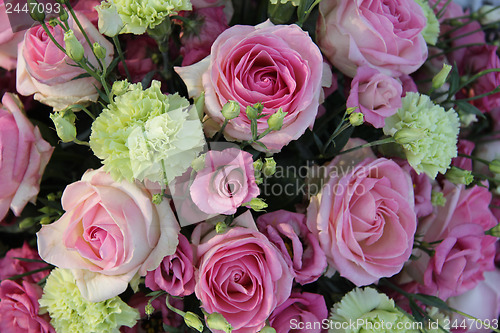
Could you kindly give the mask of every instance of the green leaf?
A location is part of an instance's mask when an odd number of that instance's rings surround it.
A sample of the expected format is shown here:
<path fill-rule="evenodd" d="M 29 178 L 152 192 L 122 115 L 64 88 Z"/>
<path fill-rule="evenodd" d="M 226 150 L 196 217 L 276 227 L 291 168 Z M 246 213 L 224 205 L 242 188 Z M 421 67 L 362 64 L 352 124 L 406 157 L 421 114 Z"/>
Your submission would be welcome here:
<path fill-rule="evenodd" d="M 427 305 L 439 308 L 439 309 L 448 311 L 452 311 L 452 310 L 448 305 L 448 304 L 439 298 L 435 296 L 422 294 L 414 294 L 413 297 L 417 300 Z"/>
<path fill-rule="evenodd" d="M 119 63 L 120 59 L 118 57 L 114 59 L 113 60 L 110 64 L 106 70 L 106 73 L 108 73 L 108 75 L 114 70 L 118 63 Z"/>
<path fill-rule="evenodd" d="M 78 75 L 71 79 L 71 81 L 80 79 L 88 77 L 90 77 L 92 76 L 88 73 L 83 73 L 79 75 Z"/>
<path fill-rule="evenodd" d="M 412 314 L 416 321 L 420 322 L 424 322 L 424 318 L 426 318 L 422 315 L 422 311 L 423 311 L 415 302 L 410 300 L 410 303 L 409 303 Z"/>
<path fill-rule="evenodd" d="M 477 108 L 473 105 L 465 101 L 457 100 L 454 101 L 454 102 L 457 107 L 462 111 L 469 114 L 473 114 L 479 117 L 486 119 L 485 115 Z"/>

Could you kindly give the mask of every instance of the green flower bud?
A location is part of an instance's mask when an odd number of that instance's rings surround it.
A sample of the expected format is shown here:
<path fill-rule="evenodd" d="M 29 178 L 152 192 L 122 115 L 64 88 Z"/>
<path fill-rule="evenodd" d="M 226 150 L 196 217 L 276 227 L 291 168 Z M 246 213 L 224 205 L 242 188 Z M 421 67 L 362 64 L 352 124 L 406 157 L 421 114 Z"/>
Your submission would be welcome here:
<path fill-rule="evenodd" d="M 257 160 L 253 162 L 254 171 L 256 172 L 260 172 L 262 170 L 263 164 L 262 160 L 260 159 Z"/>
<path fill-rule="evenodd" d="M 418 140 L 422 138 L 425 134 L 425 133 L 422 129 L 412 128 L 402 128 L 395 133 L 394 136 L 395 141 L 399 144 L 408 144 Z"/>
<path fill-rule="evenodd" d="M 492 173 L 496 174 L 500 174 L 500 161 L 499 159 L 495 159 L 489 163 L 489 169 Z"/>
<path fill-rule="evenodd" d="M 163 194 L 159 193 L 158 194 L 154 194 L 152 197 L 152 202 L 153 204 L 158 205 L 163 201 Z"/>
<path fill-rule="evenodd" d="M 296 7 L 290 2 L 283 2 L 275 0 L 270 0 L 270 2 L 268 5 L 268 16 L 274 24 L 284 24 L 288 22 L 296 11 Z"/>
<path fill-rule="evenodd" d="M 283 125 L 283 120 L 287 113 L 283 112 L 282 108 L 279 108 L 278 111 L 273 114 L 269 117 L 267 122 L 270 130 L 275 131 L 277 131 L 281 129 Z"/>
<path fill-rule="evenodd" d="M 61 21 L 66 22 L 68 20 L 69 16 L 67 11 L 62 7 L 60 7 L 59 17 Z"/>
<path fill-rule="evenodd" d="M 252 198 L 249 202 L 243 203 L 242 206 L 246 206 L 249 207 L 255 211 L 259 212 L 261 211 L 265 211 L 263 210 L 269 206 L 263 201 L 265 200 L 258 198 Z"/>
<path fill-rule="evenodd" d="M 445 176 L 449 181 L 455 184 L 463 184 L 468 185 L 475 179 L 469 170 L 464 170 L 453 166 L 446 172 Z"/>
<path fill-rule="evenodd" d="M 191 162 L 191 166 L 193 169 L 193 170 L 197 172 L 201 170 L 205 167 L 205 159 L 206 155 L 204 153 L 196 158 Z"/>
<path fill-rule="evenodd" d="M 27 0 L 27 2 L 29 9 L 31 18 L 35 21 L 42 23 L 45 19 L 44 6 L 39 6 L 39 5 L 38 1 L 34 0 Z"/>
<path fill-rule="evenodd" d="M 346 109 L 346 114 L 349 115 L 354 112 L 354 111 L 358 109 L 357 105 L 356 107 L 351 107 Z"/>
<path fill-rule="evenodd" d="M 275 160 L 271 157 L 269 158 L 265 158 L 264 166 L 263 167 L 262 171 L 265 176 L 268 177 L 272 176 L 276 171 L 276 164 Z"/>
<path fill-rule="evenodd" d="M 97 57 L 98 58 L 102 60 L 103 59 L 106 57 L 106 49 L 103 47 L 97 42 L 96 41 L 93 45 L 93 50 L 95 54 Z"/>
<path fill-rule="evenodd" d="M 82 45 L 78 39 L 77 39 L 72 30 L 69 30 L 65 32 L 64 36 L 65 48 L 68 55 L 70 59 L 74 60 L 75 62 L 79 62 L 83 59 L 84 55 L 84 49 Z"/>
<path fill-rule="evenodd" d="M 225 233 L 227 229 L 227 224 L 225 222 L 221 221 L 217 223 L 215 227 L 216 233 L 219 234 Z M 209 324 L 209 326 L 211 329 L 212 327 Z M 206 324 L 208 325 L 208 323 Z"/>
<path fill-rule="evenodd" d="M 240 112 L 240 106 L 238 102 L 229 100 L 223 107 L 221 111 L 226 120 L 230 120 L 235 118 L 239 116 Z"/>
<path fill-rule="evenodd" d="M 57 112 L 50 114 L 50 118 L 53 122 L 55 126 L 58 137 L 60 138 L 62 142 L 71 142 L 75 140 L 77 132 L 75 125 L 76 116 L 74 114 L 71 110 L 66 110 Z"/>
<path fill-rule="evenodd" d="M 364 120 L 364 116 L 362 113 L 358 112 L 354 112 L 350 114 L 349 119 L 351 125 L 355 127 L 358 126 L 362 125 Z"/>
<path fill-rule="evenodd" d="M 100 33 L 109 37 L 114 37 L 119 34 L 122 29 L 124 25 L 115 5 L 115 4 L 106 1 L 102 1 L 100 5 L 96 6 L 95 8 L 98 13 L 98 28 Z"/>
<path fill-rule="evenodd" d="M 208 314 L 206 318 L 206 323 L 208 327 L 212 330 L 219 330 L 228 333 L 232 332 L 232 328 L 230 324 L 227 321 L 220 313 L 214 312 L 215 313 Z"/>
<path fill-rule="evenodd" d="M 431 202 L 433 206 L 438 206 L 442 207 L 445 206 L 446 202 L 447 201 L 442 192 L 438 191 L 432 191 L 431 194 Z"/>
<path fill-rule="evenodd" d="M 124 94 L 129 90 L 130 84 L 127 80 L 124 80 L 120 81 L 115 81 L 112 86 L 112 93 L 117 96 L 123 95 Z"/>
<path fill-rule="evenodd" d="M 189 311 L 187 312 L 186 312 L 184 316 L 184 320 L 187 326 L 196 330 L 200 332 L 202 332 L 204 327 L 199 317 L 194 313 Z"/>
<path fill-rule="evenodd" d="M 432 78 L 432 86 L 435 90 L 439 88 L 445 83 L 448 76 L 452 68 L 452 66 L 447 64 L 443 64 L 443 68 Z"/>
<path fill-rule="evenodd" d="M 258 108 L 254 106 L 247 106 L 246 111 L 247 116 L 249 120 L 253 120 L 258 119 L 258 117 L 260 113 Z"/>
<path fill-rule="evenodd" d="M 259 332 L 260 333 L 276 333 L 276 330 L 275 329 L 271 327 L 266 325 L 266 326 L 262 328 Z"/>
<path fill-rule="evenodd" d="M 154 313 L 155 309 L 149 301 L 145 307 L 145 313 L 148 317 L 152 315 Z"/>
<path fill-rule="evenodd" d="M 500 238 L 500 223 L 494 227 L 490 229 L 487 231 L 486 232 L 487 235 L 490 235 L 495 237 Z"/>

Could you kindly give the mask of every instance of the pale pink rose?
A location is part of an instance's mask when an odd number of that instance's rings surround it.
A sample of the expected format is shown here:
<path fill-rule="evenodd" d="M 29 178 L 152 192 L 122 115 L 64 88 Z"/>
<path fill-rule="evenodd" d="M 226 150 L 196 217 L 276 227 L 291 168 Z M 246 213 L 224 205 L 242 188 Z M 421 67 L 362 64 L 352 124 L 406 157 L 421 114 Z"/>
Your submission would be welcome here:
<path fill-rule="evenodd" d="M 484 280 L 479 283 L 475 288 L 459 296 L 453 297 L 447 300 L 448 305 L 465 313 L 473 316 L 497 328 L 498 318 L 500 315 L 500 287 L 500 270 L 497 269 L 493 271 L 484 273 Z M 467 319 L 453 312 L 451 318 L 452 323 L 456 320 L 461 324 L 463 320 L 469 329 L 465 330 L 460 328 L 452 331 L 456 333 L 460 332 L 477 333 L 489 333 L 492 329 L 488 329 L 478 321 Z"/>
<path fill-rule="evenodd" d="M 135 275 L 145 276 L 148 271 L 156 269 L 164 257 L 175 252 L 178 242 L 179 226 L 167 200 L 157 205 L 152 203 L 152 194 L 141 183 L 117 182 L 101 169 L 89 170 L 83 175 L 81 180 L 67 186 L 62 197 L 62 207 L 66 211 L 58 221 L 48 225 L 44 225 L 38 233 L 38 248 L 40 255 L 45 261 L 62 268 L 71 269 L 83 297 L 91 301 L 102 301 L 118 295 L 124 291 Z"/>
<path fill-rule="evenodd" d="M 443 299 L 463 293 L 475 287 L 483 278 L 483 273 L 488 270 L 492 270 L 494 266 L 495 248 L 495 237 L 484 235 L 484 232 L 497 224 L 497 220 L 489 209 L 491 194 L 487 188 L 477 186 L 467 189 L 462 185 L 457 186 L 445 180 L 442 191 L 446 202 L 445 206 L 436 208 L 434 213 L 423 219 L 419 223 L 417 234 L 424 236 L 420 241 L 430 244 L 434 244 L 435 253 L 431 258 L 427 252 L 416 249 L 414 255 L 419 259 L 410 262 L 404 269 L 407 276 L 406 282 L 417 281 L 416 291 L 436 295 Z"/>
<path fill-rule="evenodd" d="M 368 159 L 358 164 L 353 170 L 342 176 L 330 172 L 330 178 L 318 196 L 312 197 L 307 212 L 307 227 L 316 234 L 322 247 L 326 254 L 329 267 L 327 274 L 331 276 L 336 270 L 343 276 L 359 286 L 370 284 L 383 277 L 389 277 L 399 272 L 411 254 L 416 226 L 416 216 L 414 210 L 414 196 L 410 176 L 393 161 L 384 158 Z"/>
<path fill-rule="evenodd" d="M 12 94 L 5 94 L 0 105 L 0 149 L 1 153 L 0 164 L 0 214 L 0 221 L 6 216 L 10 208 L 18 217 L 28 202 L 35 203 L 40 187 L 40 183 L 42 175 L 54 149 L 50 144 L 43 139 L 38 128 L 33 126 L 22 110 L 22 105 L 18 97 Z"/>
<path fill-rule="evenodd" d="M 42 294 L 42 288 L 36 284 L 25 281 L 20 284 L 10 280 L 5 280 L 0 283 L 0 331 L 12 333 L 55 333 L 54 329 L 49 323 L 50 319 L 48 314 L 43 315 L 39 315 L 40 307 L 38 301 Z"/>
<path fill-rule="evenodd" d="M 234 11 L 233 4 L 231 0 L 191 0 L 192 6 L 193 4 L 194 9 L 210 8 L 217 7 L 222 7 L 224 8 L 224 12 L 227 22 L 231 22 L 230 21 L 234 13 Z"/>
<path fill-rule="evenodd" d="M 372 125 L 376 128 L 382 128 L 385 124 L 385 118 L 393 115 L 402 104 L 401 98 L 402 92 L 402 84 L 397 80 L 380 72 L 376 69 L 366 66 L 362 66 L 357 69 L 356 74 L 351 82 L 351 88 L 346 103 L 346 107 L 360 107 L 355 112 L 361 112 L 364 116 L 364 120 Z"/>
<path fill-rule="evenodd" d="M 259 229 L 274 244 L 278 247 L 291 270 L 296 282 L 302 285 L 316 281 L 325 271 L 327 264 L 325 255 L 315 235 L 308 230 L 306 224 L 306 218 L 304 214 L 295 213 L 283 210 L 279 210 L 273 212 L 264 214 L 258 217 L 256 222 Z"/>
<path fill-rule="evenodd" d="M 73 66 L 75 63 L 61 51 L 57 47 L 49 38 L 41 25 L 37 25 L 26 31 L 23 42 L 19 44 L 19 54 L 17 66 L 17 91 L 22 95 L 28 96 L 34 94 L 35 99 L 58 110 L 63 109 L 72 104 L 80 104 L 88 102 L 95 102 L 98 98 L 96 87 L 100 88 L 101 84 L 95 78 L 87 77 L 71 80 L 77 76 L 86 73 L 82 68 Z M 87 18 L 81 14 L 77 14 L 80 22 L 88 35 L 92 43 L 97 42 L 106 49 L 104 64 L 109 65 L 113 57 L 114 49 L 113 45 L 103 37 Z M 69 23 L 76 36 L 85 48 L 85 55 L 94 66 L 98 68 L 97 62 L 92 52 L 92 45 L 88 45 L 73 20 L 69 19 Z M 60 45 L 64 46 L 64 33 L 61 26 L 49 27 L 50 31 Z"/>
<path fill-rule="evenodd" d="M 4 280 L 11 277 L 46 267 L 47 267 L 47 264 L 41 261 L 37 251 L 29 246 L 25 241 L 22 247 L 9 250 L 6 254 L 5 257 L 0 259 L 0 280 Z M 44 278 L 50 273 L 50 269 L 46 269 L 46 270 L 23 277 L 22 280 L 32 283 L 36 283 Z M 40 260 L 40 262 L 19 260 L 14 258 L 22 258 L 32 260 Z"/>
<path fill-rule="evenodd" d="M 166 307 L 166 295 L 159 296 L 151 302 L 151 304 L 155 310 L 151 315 L 146 315 L 145 308 L 151 298 L 146 296 L 144 293 L 140 292 L 134 294 L 128 302 L 128 305 L 138 310 L 141 318 L 133 328 L 124 326 L 120 327 L 120 332 L 125 333 L 146 333 L 151 332 L 151 328 L 155 332 L 164 332 L 163 327 L 164 324 L 172 327 L 180 327 L 183 322 L 183 318 Z M 176 308 L 182 311 L 183 309 L 183 299 L 175 298 L 169 297 L 169 303 Z"/>
<path fill-rule="evenodd" d="M 205 165 L 203 169 L 197 172 L 189 191 L 192 200 L 201 211 L 207 214 L 224 214 L 229 215 L 235 213 L 238 207 L 259 195 L 260 191 L 255 181 L 252 155 L 237 148 L 229 148 L 222 151 L 208 151 L 205 156 Z"/>
<path fill-rule="evenodd" d="M 245 113 L 246 107 L 261 102 L 264 107 L 263 112 L 264 116 L 258 120 L 258 134 L 262 133 L 268 128 L 267 119 L 280 108 L 287 113 L 283 121 L 283 127 L 278 131 L 273 131 L 260 140 L 271 152 L 278 152 L 291 141 L 300 137 L 308 127 L 313 126 L 321 98 L 323 69 L 325 69 L 325 86 L 331 85 L 331 72 L 323 64 L 322 55 L 307 33 L 295 25 L 273 25 L 269 20 L 256 26 L 236 25 L 224 31 L 216 40 L 212 46 L 211 55 L 199 62 L 190 66 L 174 68 L 186 84 L 191 97 L 198 96 L 205 91 L 205 111 L 209 119 L 204 123 L 207 134 L 212 135 L 221 127 L 225 119 L 220 110 L 228 101 L 233 100 L 241 105 L 241 113 L 237 118 L 230 120 L 223 133 L 228 140 L 251 140 L 250 121 Z M 256 149 L 263 150 L 261 146 L 255 145 Z"/>
<path fill-rule="evenodd" d="M 285 302 L 274 310 L 269 319 L 270 326 L 274 328 L 277 333 L 298 332 L 319 333 L 323 332 L 322 327 L 322 321 L 328 318 L 328 310 L 323 296 L 318 294 L 294 291 Z"/>
<path fill-rule="evenodd" d="M 175 253 L 164 258 L 163 259 L 158 268 L 147 273 L 145 280 L 145 285 L 152 290 L 165 290 L 169 295 L 183 297 L 192 294 L 194 291 L 195 280 L 193 260 L 194 262 L 193 249 L 187 238 L 183 235 L 179 233 L 179 243 Z"/>
<path fill-rule="evenodd" d="M 286 263 L 278 249 L 262 234 L 258 232 L 255 225 L 252 229 L 238 226 L 230 229 L 225 233 L 204 238 L 202 243 L 198 247 L 198 272 L 195 289 L 196 296 L 201 301 L 201 305 L 208 313 L 219 312 L 231 324 L 235 333 L 249 333 L 258 331 L 265 325 L 266 320 L 274 309 L 289 298 L 291 290 L 293 277 Z M 201 228 L 202 224 L 196 227 Z"/>
<path fill-rule="evenodd" d="M 395 77 L 416 71 L 425 61 L 427 57 L 427 45 L 421 33 L 426 25 L 426 18 L 420 6 L 412 0 L 377 0 L 373 1 L 365 0 L 325 0 L 320 3 L 319 8 L 320 13 L 316 29 L 318 44 L 325 55 L 332 63 L 336 67 L 345 74 L 351 77 L 355 76 L 357 67 L 365 65 L 378 69 L 382 73 Z"/>
<path fill-rule="evenodd" d="M 201 60 L 210 54 L 212 44 L 223 31 L 229 28 L 228 22 L 223 12 L 223 7 L 208 7 L 195 10 L 187 15 L 188 19 L 193 19 L 202 24 L 198 31 L 191 31 L 189 35 L 183 32 L 180 39 L 182 46 L 179 51 L 183 57 L 182 66 L 187 66 L 195 63 Z"/>
<path fill-rule="evenodd" d="M 13 32 L 10 23 L 5 7 L 4 0 L 0 0 L 0 67 L 7 70 L 11 70 L 16 68 L 18 51 L 17 47 L 19 43 L 23 40 L 24 31 L 17 32 Z"/>

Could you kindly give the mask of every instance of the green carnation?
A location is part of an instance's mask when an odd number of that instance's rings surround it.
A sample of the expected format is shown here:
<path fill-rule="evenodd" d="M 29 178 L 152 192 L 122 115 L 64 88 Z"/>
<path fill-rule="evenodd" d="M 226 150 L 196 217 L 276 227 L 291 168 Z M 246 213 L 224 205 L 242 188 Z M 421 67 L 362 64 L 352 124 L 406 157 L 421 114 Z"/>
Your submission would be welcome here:
<path fill-rule="evenodd" d="M 191 107 L 188 101 L 177 94 L 171 95 L 165 95 L 161 92 L 159 81 L 153 81 L 150 88 L 143 90 L 141 83 L 129 85 L 123 93 L 115 98 L 93 123 L 90 141 L 90 145 L 96 156 L 103 159 L 104 169 L 108 172 L 117 180 L 126 179 L 130 181 L 134 179 L 165 183 L 180 175 L 188 169 L 191 163 L 202 150 L 205 142 L 201 124 L 195 109 Z"/>
<path fill-rule="evenodd" d="M 444 174 L 449 167 L 452 158 L 457 157 L 457 142 L 459 130 L 459 119 L 457 114 L 452 108 L 447 111 L 440 106 L 433 103 L 427 95 L 421 95 L 417 93 L 409 92 L 402 100 L 402 107 L 392 116 L 385 119 L 385 125 L 383 130 L 386 135 L 394 136 L 398 131 L 403 129 L 402 133 L 419 132 L 422 134 L 405 141 L 404 138 L 399 138 L 409 163 L 419 174 L 424 171 L 430 178 L 435 178 L 438 172 Z"/>
<path fill-rule="evenodd" d="M 439 22 L 433 10 L 430 6 L 428 0 L 415 0 L 416 3 L 419 4 L 422 9 L 427 20 L 426 27 L 423 29 L 422 34 L 426 42 L 431 45 L 435 45 L 437 41 L 438 35 L 439 37 L 440 27 Z"/>
<path fill-rule="evenodd" d="M 139 35 L 144 33 L 148 28 L 152 29 L 163 22 L 166 17 L 179 11 L 186 10 L 191 10 L 192 6 L 189 0 L 110 0 L 114 4 L 124 24 L 124 28 L 120 33 L 131 33 Z"/>
<path fill-rule="evenodd" d="M 341 301 L 335 304 L 331 311 L 329 327 L 329 333 L 343 332 L 348 333 L 369 333 L 371 332 L 384 333 L 398 332 L 403 333 L 415 333 L 420 332 L 415 329 L 417 325 L 411 318 L 396 307 L 393 300 L 388 298 L 385 294 L 378 293 L 375 289 L 366 287 L 365 289 L 357 288 L 346 294 Z"/>
<path fill-rule="evenodd" d="M 136 323 L 140 316 L 139 312 L 122 301 L 118 296 L 102 302 L 90 302 L 83 298 L 76 284 L 76 282 L 70 270 L 58 268 L 55 268 L 48 277 L 44 289 L 43 294 L 39 302 L 43 310 L 47 310 L 51 318 L 51 323 L 57 333 L 103 333 L 114 332 L 118 333 L 121 326 L 133 327 Z"/>

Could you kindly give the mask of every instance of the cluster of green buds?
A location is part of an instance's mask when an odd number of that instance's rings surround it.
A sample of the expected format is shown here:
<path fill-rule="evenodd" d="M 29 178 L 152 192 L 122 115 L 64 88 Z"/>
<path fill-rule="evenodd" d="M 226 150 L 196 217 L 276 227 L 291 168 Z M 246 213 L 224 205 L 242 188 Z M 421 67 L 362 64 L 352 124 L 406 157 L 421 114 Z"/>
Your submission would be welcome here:
<path fill-rule="evenodd" d="M 256 160 L 253 164 L 254 170 L 255 179 L 257 184 L 262 184 L 264 176 L 265 178 L 269 177 L 273 175 L 276 171 L 276 163 L 273 157 L 268 157 L 270 158 L 264 158 L 264 161 L 261 159 Z"/>

